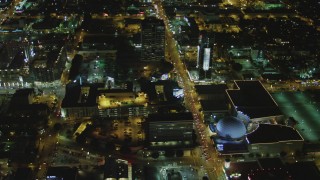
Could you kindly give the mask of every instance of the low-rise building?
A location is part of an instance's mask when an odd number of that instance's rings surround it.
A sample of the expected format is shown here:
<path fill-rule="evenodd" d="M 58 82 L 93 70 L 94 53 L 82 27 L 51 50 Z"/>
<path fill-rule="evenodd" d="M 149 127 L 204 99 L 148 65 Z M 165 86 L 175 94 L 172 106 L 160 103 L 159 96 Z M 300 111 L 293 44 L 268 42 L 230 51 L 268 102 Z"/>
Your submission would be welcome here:
<path fill-rule="evenodd" d="M 60 46 L 48 52 L 44 51 L 39 51 L 34 58 L 31 64 L 31 69 L 33 73 L 34 77 L 34 80 L 40 82 L 50 82 L 61 79 L 61 75 L 64 69 L 65 69 L 65 65 L 67 60 L 67 54 L 64 46 Z"/>
<path fill-rule="evenodd" d="M 280 153 L 293 154 L 297 152 L 301 152 L 304 144 L 304 140 L 298 131 L 297 132 L 294 128 L 282 125 L 263 124 L 259 124 L 259 126 L 252 132 L 248 134 L 246 138 L 248 143 L 248 149 L 250 153 L 274 154 Z"/>
<path fill-rule="evenodd" d="M 226 91 L 228 88 L 226 84 L 220 84 L 216 85 L 196 85 L 195 88 L 198 95 L 198 99 L 199 99 L 201 104 L 202 112 L 204 116 L 204 120 L 207 122 L 213 122 L 220 119 L 226 115 L 227 114 L 229 114 L 229 110 L 227 101 L 227 96 Z"/>
<path fill-rule="evenodd" d="M 70 84 L 67 88 L 66 95 L 62 102 L 62 116 L 69 118 L 78 118 L 95 116 L 104 117 L 117 117 L 146 116 L 148 111 L 147 108 L 147 96 L 143 93 L 135 93 L 131 90 L 123 89 L 108 89 L 104 87 L 104 84 L 85 84 L 81 85 L 75 84 Z"/>
<path fill-rule="evenodd" d="M 46 173 L 46 180 L 57 180 L 59 179 L 76 180 L 78 175 L 78 171 L 77 168 L 73 168 L 66 166 L 60 166 L 56 167 L 49 167 Z"/>
<path fill-rule="evenodd" d="M 269 93 L 264 87 L 260 81 L 244 81 L 238 80 L 240 81 L 234 81 L 234 89 L 228 89 L 227 92 L 229 99 L 231 107 L 231 112 L 233 115 L 245 120 L 247 122 L 264 122 L 277 121 L 282 120 L 283 116 L 277 104 Z"/>
<path fill-rule="evenodd" d="M 192 147 L 194 144 L 194 139 L 193 118 L 192 113 L 188 112 L 184 113 L 178 113 L 156 114 L 149 114 L 146 120 L 146 139 L 150 146 L 148 147 L 157 149 L 162 148 L 167 148 Z"/>
<path fill-rule="evenodd" d="M 229 163 L 227 167 L 225 167 L 225 174 L 227 178 L 231 180 L 242 179 L 260 180 L 263 179 L 319 179 L 320 175 L 319 171 L 314 162 L 310 161 L 301 161 L 292 163 L 288 163 L 284 164 L 281 159 L 277 158 L 261 158 L 256 161 L 238 162 L 233 162 Z"/>

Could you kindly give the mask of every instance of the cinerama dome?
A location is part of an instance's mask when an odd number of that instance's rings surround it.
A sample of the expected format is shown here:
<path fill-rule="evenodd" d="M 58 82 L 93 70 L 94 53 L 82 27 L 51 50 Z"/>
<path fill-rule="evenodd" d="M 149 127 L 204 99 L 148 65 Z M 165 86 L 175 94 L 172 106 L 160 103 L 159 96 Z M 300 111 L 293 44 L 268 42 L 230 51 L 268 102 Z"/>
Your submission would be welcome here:
<path fill-rule="evenodd" d="M 219 121 L 216 125 L 216 129 L 219 136 L 228 139 L 238 139 L 243 137 L 246 133 L 246 128 L 243 122 L 239 119 L 235 117 L 229 116 L 219 120 Z"/>

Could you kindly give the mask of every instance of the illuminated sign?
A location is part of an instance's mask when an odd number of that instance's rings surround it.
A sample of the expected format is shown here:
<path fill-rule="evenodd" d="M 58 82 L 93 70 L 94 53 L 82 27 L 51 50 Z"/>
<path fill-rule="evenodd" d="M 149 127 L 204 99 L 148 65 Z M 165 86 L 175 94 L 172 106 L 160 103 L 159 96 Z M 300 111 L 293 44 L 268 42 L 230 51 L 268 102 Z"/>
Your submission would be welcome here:
<path fill-rule="evenodd" d="M 173 96 L 177 98 L 180 98 L 184 97 L 184 93 L 183 89 L 173 89 Z"/>
<path fill-rule="evenodd" d="M 223 151 L 224 149 L 224 148 L 223 144 L 217 144 L 217 150 L 219 151 Z"/>
<path fill-rule="evenodd" d="M 210 53 L 211 49 L 209 48 L 205 48 L 204 51 L 203 66 L 203 70 L 205 71 L 209 70 L 210 57 Z"/>

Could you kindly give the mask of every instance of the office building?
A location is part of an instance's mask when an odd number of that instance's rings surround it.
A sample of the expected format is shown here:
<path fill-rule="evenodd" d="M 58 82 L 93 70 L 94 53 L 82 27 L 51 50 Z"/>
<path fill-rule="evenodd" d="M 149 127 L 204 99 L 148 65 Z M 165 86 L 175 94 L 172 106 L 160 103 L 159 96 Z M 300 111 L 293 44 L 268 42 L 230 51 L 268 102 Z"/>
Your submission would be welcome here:
<path fill-rule="evenodd" d="M 142 61 L 158 61 L 164 60 L 165 50 L 165 29 L 164 22 L 154 17 L 149 17 L 142 21 L 141 39 L 142 43 L 141 58 Z"/>
<path fill-rule="evenodd" d="M 188 112 L 184 113 L 176 113 L 154 114 L 150 114 L 146 120 L 147 127 L 146 134 L 146 139 L 149 144 L 150 142 L 150 148 L 179 147 L 191 147 L 193 144 L 193 118 L 192 113 Z"/>

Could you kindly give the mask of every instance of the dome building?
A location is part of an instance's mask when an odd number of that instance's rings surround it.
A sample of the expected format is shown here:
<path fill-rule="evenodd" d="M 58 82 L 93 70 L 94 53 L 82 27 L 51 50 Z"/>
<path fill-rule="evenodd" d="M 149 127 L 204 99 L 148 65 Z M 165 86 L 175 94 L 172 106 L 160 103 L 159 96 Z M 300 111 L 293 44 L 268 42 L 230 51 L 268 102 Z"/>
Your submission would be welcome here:
<path fill-rule="evenodd" d="M 246 128 L 243 122 L 239 119 L 235 117 L 229 116 L 219 120 L 219 121 L 216 125 L 215 130 L 219 137 L 223 139 L 230 140 L 235 140 L 243 138 L 246 134 Z M 212 131 L 212 126 L 210 126 L 210 127 Z"/>

